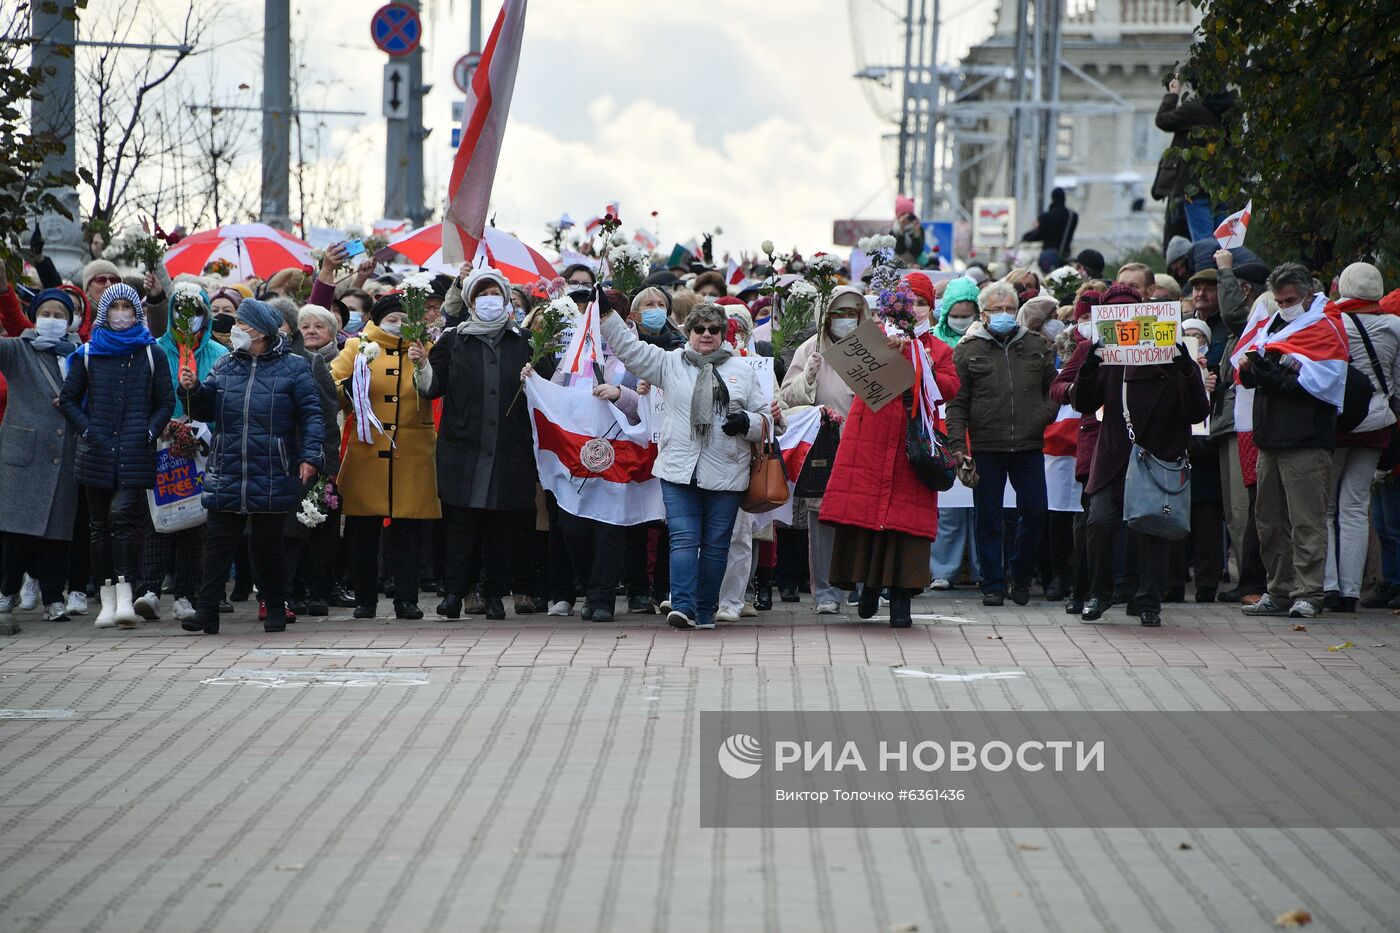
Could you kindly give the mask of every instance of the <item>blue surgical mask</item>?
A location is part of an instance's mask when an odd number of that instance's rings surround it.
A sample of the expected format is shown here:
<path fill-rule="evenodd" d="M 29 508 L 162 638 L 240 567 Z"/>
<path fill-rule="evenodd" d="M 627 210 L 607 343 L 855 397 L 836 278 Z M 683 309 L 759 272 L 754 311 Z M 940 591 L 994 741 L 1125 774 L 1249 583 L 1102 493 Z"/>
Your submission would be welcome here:
<path fill-rule="evenodd" d="M 347 332 L 354 333 L 359 331 L 363 328 L 365 319 L 363 312 L 355 311 L 350 311 L 348 318 L 348 323 L 346 327 Z"/>
<path fill-rule="evenodd" d="M 990 316 L 987 327 L 992 334 L 1002 336 L 1012 333 L 1017 327 L 1016 316 L 1008 312 L 997 312 Z"/>
<path fill-rule="evenodd" d="M 649 331 L 654 332 L 660 330 L 663 326 L 666 320 L 667 314 L 664 308 L 650 308 L 641 312 L 641 321 L 644 327 Z"/>

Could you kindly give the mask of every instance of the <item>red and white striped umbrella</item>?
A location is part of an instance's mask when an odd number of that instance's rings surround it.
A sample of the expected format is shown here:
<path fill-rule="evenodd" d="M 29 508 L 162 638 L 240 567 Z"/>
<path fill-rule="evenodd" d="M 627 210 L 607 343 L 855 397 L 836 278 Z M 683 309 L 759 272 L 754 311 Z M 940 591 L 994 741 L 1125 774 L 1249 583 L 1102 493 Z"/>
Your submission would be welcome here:
<path fill-rule="evenodd" d="M 549 280 L 558 274 L 546 258 L 512 235 L 494 227 L 487 227 L 478 250 L 484 250 L 490 265 L 499 271 L 513 284 L 532 285 L 542 278 Z M 411 262 L 433 271 L 456 274 L 457 268 L 444 262 L 442 255 L 442 224 L 435 223 L 410 232 L 399 239 L 391 240 L 386 249 L 396 251 Z"/>
<path fill-rule="evenodd" d="M 167 270 L 172 276 L 184 273 L 200 275 L 209 263 L 222 259 L 233 263 L 238 279 L 254 275 L 266 279 L 281 270 L 312 265 L 311 246 L 302 240 L 263 223 L 227 225 L 187 236 L 167 251 L 164 262 Z"/>

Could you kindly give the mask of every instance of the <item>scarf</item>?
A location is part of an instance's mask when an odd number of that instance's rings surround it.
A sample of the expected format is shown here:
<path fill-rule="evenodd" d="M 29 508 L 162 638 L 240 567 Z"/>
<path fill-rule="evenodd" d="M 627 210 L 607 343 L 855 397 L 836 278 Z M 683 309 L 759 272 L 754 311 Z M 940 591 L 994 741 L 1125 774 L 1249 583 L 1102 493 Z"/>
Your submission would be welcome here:
<path fill-rule="evenodd" d="M 60 338 L 50 338 L 39 335 L 36 331 L 32 331 L 35 335 L 33 339 L 34 350 L 54 353 L 64 362 L 77 348 L 76 344 L 71 340 L 71 331 Z"/>
<path fill-rule="evenodd" d="M 503 314 L 498 320 L 488 323 L 478 319 L 474 310 L 468 312 L 467 318 L 457 328 L 458 333 L 467 336 L 481 336 L 489 342 L 494 342 L 496 336 L 500 334 L 508 324 L 513 323 L 513 316 L 508 312 Z"/>
<path fill-rule="evenodd" d="M 691 400 L 690 415 L 692 438 L 698 441 L 701 447 L 707 446 L 710 440 L 715 417 L 727 411 L 729 400 L 728 392 L 722 381 L 716 378 L 715 368 L 731 358 L 732 351 L 722 348 L 705 355 L 688 348 L 683 351 L 683 357 L 688 364 L 699 368 Z"/>
<path fill-rule="evenodd" d="M 94 327 L 88 345 L 88 355 L 96 357 L 101 356 L 116 357 L 133 355 L 143 347 L 154 345 L 156 341 L 143 322 L 139 321 L 124 331 L 114 331 L 105 326 Z"/>

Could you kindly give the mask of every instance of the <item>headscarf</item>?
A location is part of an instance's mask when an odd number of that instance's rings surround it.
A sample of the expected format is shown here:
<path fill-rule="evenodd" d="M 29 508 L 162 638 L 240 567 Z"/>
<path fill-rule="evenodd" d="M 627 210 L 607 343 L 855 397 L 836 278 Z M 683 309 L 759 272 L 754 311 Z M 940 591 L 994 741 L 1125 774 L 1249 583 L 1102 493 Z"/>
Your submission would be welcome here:
<path fill-rule="evenodd" d="M 239 305 L 236 316 L 237 320 L 253 328 L 262 334 L 275 340 L 280 334 L 280 330 L 286 319 L 281 311 L 264 301 L 253 299 L 246 299 Z"/>
<path fill-rule="evenodd" d="M 246 296 L 240 291 L 232 287 L 224 287 L 215 291 L 210 298 L 210 302 L 215 299 L 222 297 L 232 302 L 235 312 Z"/>
<path fill-rule="evenodd" d="M 477 317 L 474 305 L 477 294 L 487 283 L 494 283 L 500 290 L 503 303 L 509 303 L 510 287 L 509 283 L 501 273 L 487 265 L 472 270 L 462 289 L 466 314 L 465 319 L 458 327 L 458 333 L 465 335 L 478 336 L 492 342 L 513 319 L 509 309 L 497 321 L 483 322 Z"/>
<path fill-rule="evenodd" d="M 688 364 L 699 368 L 692 396 L 690 410 L 691 434 L 701 447 L 707 446 L 711 440 L 714 417 L 727 411 L 729 402 L 728 392 L 722 380 L 715 378 L 715 368 L 730 359 L 733 354 L 731 350 L 722 345 L 720 349 L 704 354 L 688 347 L 683 352 L 683 357 Z"/>
<path fill-rule="evenodd" d="M 970 278 L 961 277 L 949 281 L 943 296 L 937 324 L 934 330 L 934 335 L 951 347 L 956 347 L 964 335 L 952 329 L 947 322 L 948 313 L 955 304 L 969 302 L 976 304 L 979 292 L 978 284 Z"/>
<path fill-rule="evenodd" d="M 99 303 L 91 338 L 87 345 L 87 355 L 92 356 L 129 356 L 142 347 L 153 345 L 155 341 L 146 326 L 143 305 L 140 296 L 135 289 L 123 282 L 106 288 Z M 115 300 L 125 300 L 131 303 L 135 311 L 135 323 L 124 331 L 114 331 L 108 326 L 107 319 L 110 306 Z"/>

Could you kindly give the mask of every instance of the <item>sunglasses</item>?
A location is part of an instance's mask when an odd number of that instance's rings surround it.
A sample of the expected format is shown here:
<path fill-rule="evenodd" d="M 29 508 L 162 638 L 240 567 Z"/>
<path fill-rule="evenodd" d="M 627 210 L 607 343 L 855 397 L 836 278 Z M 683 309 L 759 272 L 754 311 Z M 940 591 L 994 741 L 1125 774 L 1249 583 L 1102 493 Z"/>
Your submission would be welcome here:
<path fill-rule="evenodd" d="M 101 284 L 112 285 L 120 283 L 121 279 L 119 277 L 111 275 L 95 275 L 90 281 L 94 283 Z"/>
<path fill-rule="evenodd" d="M 692 333 L 701 334 L 721 335 L 727 330 L 726 326 L 722 325 L 698 325 L 692 328 Z"/>

